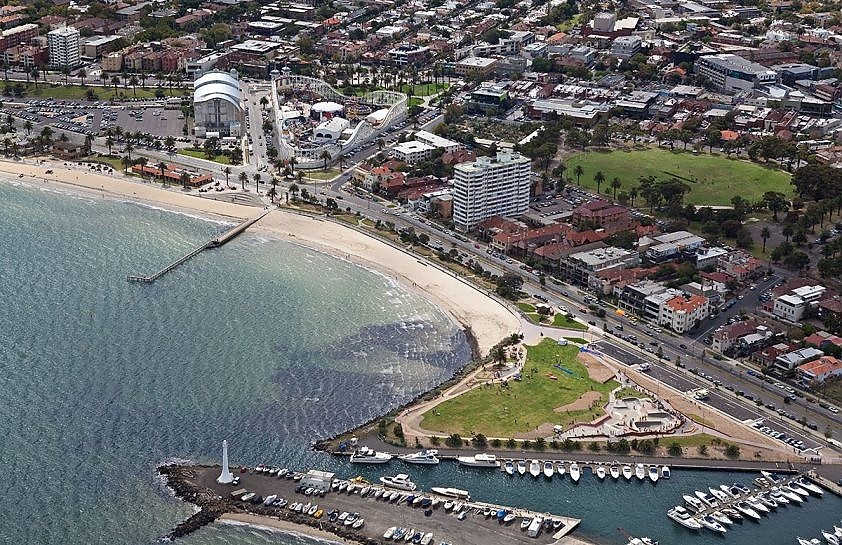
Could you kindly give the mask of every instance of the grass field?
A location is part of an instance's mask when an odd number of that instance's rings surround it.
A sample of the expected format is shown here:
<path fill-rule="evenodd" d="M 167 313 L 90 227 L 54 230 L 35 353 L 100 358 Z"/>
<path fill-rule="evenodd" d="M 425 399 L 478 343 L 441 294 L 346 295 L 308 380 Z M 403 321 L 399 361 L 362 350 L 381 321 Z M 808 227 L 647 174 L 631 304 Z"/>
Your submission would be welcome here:
<path fill-rule="evenodd" d="M 661 446 L 665 446 L 667 447 L 673 443 L 677 443 L 683 447 L 696 447 L 702 445 L 707 445 L 709 446 L 714 444 L 717 438 L 708 434 L 701 433 L 696 435 L 677 437 L 661 438 Z"/>
<path fill-rule="evenodd" d="M 400 87 L 400 92 L 410 95 L 423 97 L 435 94 L 448 88 L 450 84 L 444 83 L 424 83 L 422 84 L 417 84 L 413 85 L 409 84 L 405 84 Z"/>
<path fill-rule="evenodd" d="M 457 397 L 444 402 L 424 414 L 421 425 L 424 429 L 445 433 L 459 433 L 466 437 L 480 432 L 490 437 L 508 437 L 519 432 L 527 432 L 544 423 L 568 425 L 570 421 L 585 422 L 605 413 L 601 406 L 607 401 L 609 392 L 619 385 L 613 380 L 601 384 L 589 378 L 586 367 L 577 361 L 578 346 L 559 346 L 554 340 L 546 339 L 536 346 L 528 346 L 522 381 L 510 381 L 507 388 L 496 384 L 473 389 Z M 573 402 L 585 393 L 591 391 L 599 392 L 602 401 L 596 408 L 557 413 L 553 409 Z M 568 370 L 571 374 L 552 366 L 556 362 Z M 548 373 L 556 376 L 557 381 L 547 377 Z"/>
<path fill-rule="evenodd" d="M 615 399 L 634 398 L 644 398 L 648 396 L 635 389 L 630 387 L 624 387 L 618 391 L 615 395 Z"/>
<path fill-rule="evenodd" d="M 315 170 L 301 170 L 305 173 L 304 176 L 304 181 L 310 180 L 314 179 L 320 181 L 330 180 L 334 178 L 339 175 L 341 171 L 337 168 L 329 168 L 326 170 L 321 169 Z"/>
<path fill-rule="evenodd" d="M 97 96 L 97 100 L 102 100 L 142 98 L 155 98 L 155 89 L 138 87 L 135 93 L 131 87 L 127 88 L 120 86 L 116 89 L 112 86 L 107 87 L 71 85 L 63 86 L 54 86 L 42 84 L 38 84 L 37 89 L 34 84 L 24 84 L 26 97 L 35 97 L 74 100 L 88 100 L 86 94 L 89 90 L 93 90 Z M 176 90 L 175 95 L 180 96 L 183 92 Z M 166 88 L 166 97 L 171 96 Z"/>
<path fill-rule="evenodd" d="M 673 152 L 653 148 L 639 151 L 588 152 L 572 156 L 565 162 L 567 178 L 576 183 L 574 169 L 580 164 L 584 172 L 580 179 L 582 186 L 595 189 L 594 175 L 600 170 L 606 178 L 601 185 L 601 194 L 614 195 L 610 183 L 616 176 L 623 183 L 619 191 L 626 191 L 638 185 L 640 177 L 654 176 L 658 179 L 678 178 L 692 188 L 685 198 L 686 203 L 701 205 L 730 205 L 730 198 L 739 195 L 751 201 L 759 200 L 766 191 L 779 191 L 791 196 L 793 188 L 790 183 L 790 175 L 786 172 L 741 160 L 729 159 L 724 156 L 704 154 L 694 155 L 690 152 Z M 647 203 L 639 197 L 635 203 L 642 207 Z"/>
<path fill-rule="evenodd" d="M 553 326 L 562 328 L 578 330 L 587 330 L 588 326 L 577 321 L 576 320 L 568 319 L 566 315 L 561 313 L 556 313 L 553 318 Z"/>
<path fill-rule="evenodd" d="M 186 148 L 178 150 L 178 154 L 193 157 L 207 160 L 219 163 L 228 165 L 233 164 L 231 161 L 229 156 L 220 154 L 215 156 L 212 158 L 208 158 L 204 150 L 196 149 Z"/>

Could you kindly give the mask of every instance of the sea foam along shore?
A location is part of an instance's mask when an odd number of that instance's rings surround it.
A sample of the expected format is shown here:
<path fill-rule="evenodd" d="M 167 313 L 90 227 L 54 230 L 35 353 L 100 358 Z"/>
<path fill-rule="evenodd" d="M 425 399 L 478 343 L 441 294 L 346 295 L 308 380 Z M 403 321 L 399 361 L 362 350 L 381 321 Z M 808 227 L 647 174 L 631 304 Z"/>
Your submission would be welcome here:
<path fill-rule="evenodd" d="M 297 243 L 380 271 L 403 287 L 414 291 L 431 300 L 461 326 L 469 327 L 483 355 L 507 335 L 521 330 L 521 321 L 515 312 L 471 285 L 424 262 L 409 254 L 365 234 L 333 222 L 278 210 L 265 217 L 250 230 L 264 235 Z M 57 162 L 36 165 L 18 162 L 0 161 L 0 176 L 5 174 L 12 180 L 34 185 L 49 184 L 112 198 L 155 204 L 164 209 L 230 221 L 237 221 L 253 217 L 259 213 L 259 208 L 199 197 L 176 188 L 164 189 L 156 185 L 132 181 L 120 175 L 107 176 L 66 167 Z M 24 174 L 24 179 L 17 180 L 18 174 Z M 52 174 L 45 174 L 46 169 L 54 170 Z"/>
<path fill-rule="evenodd" d="M 245 513 L 226 513 L 217 520 L 222 523 L 232 525 L 244 525 L 260 529 L 265 529 L 271 531 L 278 531 L 285 533 L 301 535 L 320 541 L 345 545 L 359 545 L 359 543 L 342 538 L 332 533 L 309 526 L 301 524 L 297 524 L 276 518 Z"/>

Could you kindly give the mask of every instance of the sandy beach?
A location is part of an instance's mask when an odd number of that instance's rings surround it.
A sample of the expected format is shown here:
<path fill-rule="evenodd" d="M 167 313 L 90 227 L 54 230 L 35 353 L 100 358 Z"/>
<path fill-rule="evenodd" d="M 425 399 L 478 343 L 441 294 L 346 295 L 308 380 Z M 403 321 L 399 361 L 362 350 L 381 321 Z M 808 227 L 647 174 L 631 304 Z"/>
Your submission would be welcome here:
<path fill-rule="evenodd" d="M 515 312 L 480 291 L 472 285 L 372 237 L 330 221 L 276 210 L 249 230 L 292 242 L 345 259 L 381 272 L 406 289 L 415 291 L 433 302 L 461 326 L 470 328 L 482 354 L 487 354 L 492 346 L 508 335 L 521 330 L 521 321 Z M 0 175 L 5 174 L 22 182 L 31 185 L 50 184 L 60 188 L 81 191 L 85 193 L 155 205 L 170 210 L 194 214 L 212 219 L 235 221 L 251 218 L 260 213 L 260 208 L 203 198 L 174 187 L 163 189 L 159 185 L 128 180 L 120 174 L 104 175 L 67 167 L 56 160 L 40 166 L 21 162 L 0 161 Z M 53 174 L 45 174 L 46 169 L 53 169 Z"/>

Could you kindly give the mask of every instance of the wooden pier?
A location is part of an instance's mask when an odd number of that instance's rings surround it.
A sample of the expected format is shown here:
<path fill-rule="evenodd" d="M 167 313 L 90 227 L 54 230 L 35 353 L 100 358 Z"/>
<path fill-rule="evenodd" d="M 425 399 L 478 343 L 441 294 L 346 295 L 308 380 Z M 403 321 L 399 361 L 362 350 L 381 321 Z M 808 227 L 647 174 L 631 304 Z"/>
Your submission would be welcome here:
<path fill-rule="evenodd" d="M 146 283 L 151 283 L 197 255 L 207 249 L 220 247 L 233 239 L 269 213 L 268 209 L 258 216 L 243 222 L 198 247 L 169 264 L 165 267 L 152 275 L 127 275 L 127 281 L 131 282 Z"/>

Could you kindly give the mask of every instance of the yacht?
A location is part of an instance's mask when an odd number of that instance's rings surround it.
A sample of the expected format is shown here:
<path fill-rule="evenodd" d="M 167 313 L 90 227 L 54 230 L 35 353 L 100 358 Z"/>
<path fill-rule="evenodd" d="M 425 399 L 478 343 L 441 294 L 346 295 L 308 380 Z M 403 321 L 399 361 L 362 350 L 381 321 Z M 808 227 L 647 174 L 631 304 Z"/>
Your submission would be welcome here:
<path fill-rule="evenodd" d="M 521 476 L 525 474 L 527 469 L 526 466 L 526 462 L 523 460 L 519 460 L 517 463 L 517 471 Z"/>
<path fill-rule="evenodd" d="M 804 477 L 802 476 L 792 482 L 818 496 L 822 496 L 825 492 L 818 486 Z"/>
<path fill-rule="evenodd" d="M 821 533 L 826 542 L 830 545 L 840 545 L 840 540 L 835 534 L 822 530 Z"/>
<path fill-rule="evenodd" d="M 669 467 L 665 465 L 661 467 L 661 478 L 669 480 L 671 476 L 671 471 Z"/>
<path fill-rule="evenodd" d="M 770 512 L 769 508 L 766 506 L 755 497 L 753 496 L 748 496 L 745 500 L 748 505 L 757 512 L 761 514 L 766 514 Z"/>
<path fill-rule="evenodd" d="M 515 468 L 514 464 L 512 460 L 506 460 L 504 464 L 504 468 L 505 472 L 509 475 L 513 475 L 515 470 Z"/>
<path fill-rule="evenodd" d="M 399 456 L 399 459 L 407 463 L 419 465 L 434 465 L 439 464 L 440 461 L 438 457 L 438 450 L 432 449 L 433 450 L 424 449 L 419 452 Z"/>
<path fill-rule="evenodd" d="M 263 504 L 268 506 L 269 505 L 276 501 L 278 496 L 275 494 L 267 496 L 264 500 Z"/>
<path fill-rule="evenodd" d="M 601 480 L 605 479 L 606 475 L 606 471 L 604 466 L 603 465 L 599 465 L 596 469 L 595 473 L 597 477 Z"/>
<path fill-rule="evenodd" d="M 457 460 L 459 464 L 472 467 L 497 467 L 497 459 L 495 455 L 482 453 L 484 454 L 478 454 L 471 456 L 459 456 Z"/>
<path fill-rule="evenodd" d="M 411 481 L 409 475 L 405 474 L 398 474 L 393 477 L 389 476 L 380 477 L 380 481 L 386 486 L 391 488 L 408 491 L 413 491 L 417 488 L 416 484 Z"/>
<path fill-rule="evenodd" d="M 730 500 L 730 496 L 719 488 L 709 487 L 709 491 L 714 498 L 721 502 L 726 502 Z"/>
<path fill-rule="evenodd" d="M 641 538 L 629 536 L 629 542 L 625 545 L 659 545 L 658 541 L 652 539 L 648 537 L 643 537 Z"/>
<path fill-rule="evenodd" d="M 726 484 L 720 485 L 720 490 L 727 494 L 731 498 L 738 498 L 741 494 L 740 490 L 736 489 L 736 488 Z"/>
<path fill-rule="evenodd" d="M 633 471 L 631 467 L 625 464 L 622 468 L 622 473 L 623 477 L 627 480 L 631 480 L 631 479 L 633 475 Z"/>
<path fill-rule="evenodd" d="M 468 491 L 456 488 L 448 487 L 432 487 L 431 491 L 435 493 L 443 496 L 456 498 L 466 500 L 470 499 L 470 494 Z"/>
<path fill-rule="evenodd" d="M 778 502 L 772 498 L 768 494 L 760 493 L 755 496 L 757 500 L 758 500 L 765 506 L 770 509 L 778 508 Z"/>
<path fill-rule="evenodd" d="M 578 482 L 581 476 L 581 471 L 578 463 L 574 461 L 570 465 L 569 471 L 571 479 L 575 482 Z"/>
<path fill-rule="evenodd" d="M 782 485 L 780 488 L 781 490 L 787 498 L 796 503 L 804 503 L 804 498 L 799 493 L 790 486 L 786 485 Z"/>
<path fill-rule="evenodd" d="M 723 534 L 727 532 L 726 528 L 721 524 L 714 519 L 711 515 L 699 516 L 698 520 L 704 527 L 712 531 L 717 532 Z"/>
<path fill-rule="evenodd" d="M 726 516 L 735 521 L 743 519 L 743 515 L 737 510 L 730 507 L 721 508 L 721 512 Z"/>
<path fill-rule="evenodd" d="M 353 463 L 378 464 L 388 463 L 393 458 L 389 453 L 377 452 L 367 447 L 362 447 L 351 455 L 350 461 Z"/>
<path fill-rule="evenodd" d="M 794 481 L 787 485 L 783 485 L 790 489 L 794 492 L 805 498 L 810 496 L 810 492 L 800 486 Z"/>
<path fill-rule="evenodd" d="M 689 495 L 684 495 L 683 498 L 686 503 L 693 509 L 698 512 L 703 510 L 707 507 L 697 498 L 693 496 Z"/>
<path fill-rule="evenodd" d="M 635 476 L 640 480 L 644 480 L 646 476 L 646 471 L 642 463 L 639 463 L 635 465 Z"/>
<path fill-rule="evenodd" d="M 543 473 L 546 478 L 552 478 L 553 474 L 554 474 L 554 467 L 553 463 L 549 461 L 545 461 L 543 465 Z"/>
<path fill-rule="evenodd" d="M 799 537 L 797 537 L 797 542 L 798 540 L 799 545 L 820 545 L 820 541 L 819 540 L 815 538 L 811 539 L 806 539 Z"/>
<path fill-rule="evenodd" d="M 711 507 L 718 507 L 719 505 L 718 501 L 712 496 L 708 493 L 703 491 L 695 491 L 695 495 L 706 504 Z"/>
<path fill-rule="evenodd" d="M 667 513 L 668 517 L 679 524 L 689 529 L 696 530 L 700 529 L 701 525 L 687 510 L 680 506 L 676 506 Z"/>
<path fill-rule="evenodd" d="M 537 460 L 532 460 L 529 465 L 529 473 L 534 477 L 538 477 L 541 473 L 541 463 Z"/>
<path fill-rule="evenodd" d="M 660 474 L 657 466 L 655 465 L 651 465 L 648 469 L 648 474 L 649 478 L 653 483 L 657 482 L 660 476 Z"/>
<path fill-rule="evenodd" d="M 620 474 L 620 467 L 616 465 L 612 465 L 609 470 L 610 476 L 615 480 L 619 478 Z"/>
<path fill-rule="evenodd" d="M 779 488 L 775 487 L 767 492 L 768 497 L 772 499 L 779 504 L 788 504 L 790 501 L 786 496 L 785 497 Z"/>
<path fill-rule="evenodd" d="M 740 513 L 755 520 L 759 520 L 761 518 L 759 514 L 753 509 L 744 501 L 740 501 L 732 505 L 740 512 Z"/>
<path fill-rule="evenodd" d="M 732 519 L 720 511 L 714 511 L 709 514 L 712 518 L 721 524 L 726 525 L 731 525 L 735 522 Z"/>

